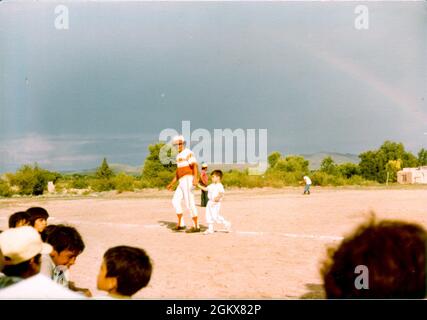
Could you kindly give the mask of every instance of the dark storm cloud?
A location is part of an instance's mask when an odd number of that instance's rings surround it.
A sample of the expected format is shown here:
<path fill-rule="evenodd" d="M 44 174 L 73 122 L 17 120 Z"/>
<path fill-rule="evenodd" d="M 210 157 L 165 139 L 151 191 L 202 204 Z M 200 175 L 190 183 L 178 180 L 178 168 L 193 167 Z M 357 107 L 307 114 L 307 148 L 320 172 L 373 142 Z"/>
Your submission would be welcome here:
<path fill-rule="evenodd" d="M 109 156 L 116 162 L 141 165 L 148 143 L 155 140 L 161 130 L 171 127 L 179 130 L 182 120 L 190 120 L 193 128 L 268 128 L 269 151 L 279 150 L 285 153 L 304 153 L 327 151 L 356 153 L 380 145 L 384 139 L 402 140 L 413 152 L 426 145 L 426 102 L 425 98 L 427 19 L 426 3 L 370 3 L 370 30 L 360 32 L 354 28 L 354 4 L 350 3 L 150 3 L 102 3 L 80 2 L 67 4 L 70 10 L 70 30 L 57 31 L 53 26 L 55 3 L 26 4 L 9 2 L 0 4 L 0 54 L 2 71 L 0 117 L 1 148 L 8 151 L 3 154 L 0 167 L 11 169 L 25 162 L 38 161 L 55 168 L 93 167 L 102 156 Z M 31 145 L 33 149 L 23 149 L 22 145 Z"/>

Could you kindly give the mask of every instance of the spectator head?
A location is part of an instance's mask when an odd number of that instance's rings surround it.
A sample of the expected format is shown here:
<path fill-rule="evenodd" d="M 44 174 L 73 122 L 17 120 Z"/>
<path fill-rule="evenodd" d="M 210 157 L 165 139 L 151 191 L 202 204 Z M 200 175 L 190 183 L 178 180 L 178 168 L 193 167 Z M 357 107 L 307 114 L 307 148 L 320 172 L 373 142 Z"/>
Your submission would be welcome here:
<path fill-rule="evenodd" d="M 21 212 L 17 212 L 11 215 L 9 218 L 8 225 L 9 223 L 9 228 L 14 228 L 27 225 L 30 225 L 30 216 L 27 212 L 23 211 L 19 211 Z"/>
<path fill-rule="evenodd" d="M 202 170 L 207 170 L 208 168 L 208 167 L 207 163 L 202 163 L 202 167 L 201 165 Z"/>
<path fill-rule="evenodd" d="M 221 181 L 223 176 L 223 172 L 220 170 L 214 170 L 211 172 L 212 180 L 214 183 L 219 182 Z"/>
<path fill-rule="evenodd" d="M 0 251 L 2 252 L 4 265 L 3 273 L 8 276 L 13 276 L 23 278 L 28 278 L 38 273 L 40 269 L 40 260 L 41 254 L 47 254 L 51 252 L 52 248 L 51 246 L 42 242 L 40 235 L 33 227 L 27 226 L 21 226 L 23 227 L 8 229 L 0 234 Z"/>
<path fill-rule="evenodd" d="M 372 219 L 369 223 L 362 225 L 350 236 L 345 238 L 335 251 L 330 250 L 328 259 L 322 269 L 323 280 L 327 298 L 367 298 L 371 299 L 382 298 L 424 298 L 426 293 L 426 246 L 427 236 L 424 228 L 416 224 L 387 220 L 377 223 Z M 359 266 L 365 269 L 365 275 L 368 280 L 366 287 L 356 286 L 356 278 L 361 277 L 363 270 Z"/>
<path fill-rule="evenodd" d="M 43 232 L 44 229 L 47 225 L 47 220 L 49 216 L 48 212 L 43 208 L 39 207 L 31 207 L 33 208 L 29 208 L 26 212 L 30 215 L 30 225 L 34 227 L 39 233 Z"/>
<path fill-rule="evenodd" d="M 52 232 L 56 229 L 57 225 L 47 225 L 46 227 L 41 234 L 41 237 L 43 242 L 47 242 L 47 239 Z"/>
<path fill-rule="evenodd" d="M 150 259 L 146 252 L 142 249 L 128 246 L 119 246 L 108 249 L 105 253 L 99 273 L 97 283 L 98 289 L 106 291 L 112 294 L 124 296 L 131 296 L 141 289 L 147 286 L 150 280 L 152 271 L 152 264 Z"/>
<path fill-rule="evenodd" d="M 61 225 L 56 225 L 55 227 L 50 229 L 51 230 L 44 234 L 45 241 L 53 247 L 53 249 L 50 255 L 55 265 L 61 265 L 65 266 L 69 268 L 74 264 L 76 259 L 78 255 L 82 253 L 85 247 L 84 243 L 81 236 L 78 231 L 74 228 L 69 226 Z"/>

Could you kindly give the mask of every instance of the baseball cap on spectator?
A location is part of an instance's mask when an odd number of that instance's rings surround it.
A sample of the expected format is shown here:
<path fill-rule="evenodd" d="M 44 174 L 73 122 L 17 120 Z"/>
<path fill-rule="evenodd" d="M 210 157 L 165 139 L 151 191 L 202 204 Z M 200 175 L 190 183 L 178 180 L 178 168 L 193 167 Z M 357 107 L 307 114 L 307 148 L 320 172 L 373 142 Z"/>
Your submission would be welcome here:
<path fill-rule="evenodd" d="M 0 249 L 3 253 L 5 265 L 16 265 L 29 260 L 39 254 L 49 254 L 52 250 L 52 246 L 42 242 L 40 235 L 33 227 L 27 226 L 23 226 L 18 228 L 14 228 L 6 230 L 0 234 Z"/>
<path fill-rule="evenodd" d="M 202 163 L 202 168 L 207 168 L 208 167 L 207 163 Z"/>

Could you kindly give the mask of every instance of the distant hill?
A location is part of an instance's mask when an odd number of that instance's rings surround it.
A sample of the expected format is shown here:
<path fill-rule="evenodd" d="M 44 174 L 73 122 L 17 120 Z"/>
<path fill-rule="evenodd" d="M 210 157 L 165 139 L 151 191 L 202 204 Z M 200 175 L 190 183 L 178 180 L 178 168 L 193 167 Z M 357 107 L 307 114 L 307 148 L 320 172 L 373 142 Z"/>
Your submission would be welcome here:
<path fill-rule="evenodd" d="M 128 165 L 126 164 L 121 164 L 111 163 L 113 164 L 109 164 L 109 166 L 113 171 L 113 172 L 117 174 L 118 173 L 123 172 L 130 175 L 140 175 L 142 171 L 142 167 Z M 70 175 L 75 174 L 90 175 L 95 174 L 95 173 L 97 169 L 96 168 L 92 168 L 92 169 L 79 170 L 61 171 L 61 173 Z"/>
<path fill-rule="evenodd" d="M 134 166 L 123 164 L 109 164 L 110 168 L 112 169 L 114 173 L 118 173 L 123 172 L 127 174 L 134 175 L 140 175 L 142 171 L 142 166 Z"/>
<path fill-rule="evenodd" d="M 225 172 L 232 170 L 243 171 L 246 169 L 250 168 L 254 168 L 258 166 L 255 164 L 236 164 L 232 163 L 230 164 L 208 164 L 208 171 L 212 171 L 217 169 L 221 170 Z"/>
<path fill-rule="evenodd" d="M 356 164 L 358 164 L 360 160 L 358 156 L 358 155 L 351 154 L 347 153 L 346 154 L 330 152 L 317 152 L 319 153 L 307 154 L 301 154 L 305 159 L 309 161 L 309 166 L 311 170 L 316 170 L 320 168 L 321 162 L 325 157 L 331 156 L 334 161 L 338 164 L 346 163 L 348 162 Z"/>
<path fill-rule="evenodd" d="M 299 154 L 309 161 L 309 166 L 311 170 L 315 170 L 319 169 L 322 160 L 327 156 L 331 156 L 336 163 L 340 164 L 348 162 L 358 164 L 359 160 L 358 156 L 353 154 L 346 154 L 330 152 L 317 152 L 319 153 L 307 154 Z M 133 166 L 125 164 L 113 163 L 109 165 L 114 173 L 118 173 L 123 172 L 130 175 L 140 175 L 142 171 L 142 166 Z M 220 169 L 226 172 L 230 170 L 235 170 L 242 171 L 248 168 L 254 168 L 258 165 L 250 164 L 236 164 L 232 163 L 230 164 L 208 164 L 210 172 L 211 171 L 216 169 Z M 94 169 L 62 171 L 60 173 L 67 174 L 79 174 L 88 175 L 96 173 L 96 168 L 92 168 Z"/>

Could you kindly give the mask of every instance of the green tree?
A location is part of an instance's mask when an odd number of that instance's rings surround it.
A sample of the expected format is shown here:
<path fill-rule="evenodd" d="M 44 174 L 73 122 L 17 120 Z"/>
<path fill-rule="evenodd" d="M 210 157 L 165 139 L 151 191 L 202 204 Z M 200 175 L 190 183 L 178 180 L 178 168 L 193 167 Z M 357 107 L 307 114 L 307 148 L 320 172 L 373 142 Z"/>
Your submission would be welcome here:
<path fill-rule="evenodd" d="M 360 175 L 360 169 L 358 165 L 353 163 L 351 163 L 347 162 L 349 163 L 344 163 L 337 166 L 337 171 L 339 174 L 347 179 L 357 175 Z"/>
<path fill-rule="evenodd" d="M 386 165 L 386 173 L 387 171 L 386 183 L 391 182 L 396 182 L 397 178 L 397 172 L 401 169 L 401 165 L 402 161 L 400 159 L 398 160 L 389 160 L 387 164 Z"/>
<path fill-rule="evenodd" d="M 402 168 L 405 167 L 417 167 L 418 165 L 418 160 L 416 156 L 409 152 L 404 152 L 403 156 L 401 160 L 402 160 Z"/>
<path fill-rule="evenodd" d="M 0 197 L 11 197 L 13 194 L 12 190 L 11 190 L 9 185 L 7 181 L 5 181 L 0 178 Z"/>
<path fill-rule="evenodd" d="M 308 173 L 308 168 L 309 162 L 300 156 L 286 156 L 288 157 L 278 159 L 273 167 L 268 168 L 265 174 L 265 181 L 269 181 L 270 184 L 278 186 L 283 185 L 297 185 L 304 175 Z"/>
<path fill-rule="evenodd" d="M 61 176 L 59 173 L 53 172 L 40 168 L 37 163 L 33 166 L 29 165 L 25 165 L 18 169 L 15 174 L 8 174 L 8 178 L 11 185 L 19 187 L 19 193 L 23 195 L 41 195 L 47 189 L 47 185 L 48 181 L 56 182 Z"/>
<path fill-rule="evenodd" d="M 135 178 L 126 174 L 122 172 L 118 174 L 118 175 L 114 177 L 113 181 L 115 189 L 116 190 L 120 193 L 126 191 L 134 191 L 134 184 Z"/>
<path fill-rule="evenodd" d="M 377 150 L 372 150 L 359 154 L 360 161 L 359 165 L 362 176 L 366 179 L 371 180 L 375 180 L 381 183 L 386 182 L 387 174 L 386 166 L 390 160 L 401 160 L 401 167 L 416 167 L 418 163 L 418 160 L 412 153 L 405 151 L 403 144 L 389 141 L 385 141 L 381 147 Z"/>
<path fill-rule="evenodd" d="M 304 157 L 300 156 L 287 156 L 287 157 L 279 159 L 276 163 L 274 169 L 285 172 L 297 172 L 302 174 L 303 175 L 307 173 L 308 171 L 309 161 L 304 159 Z"/>
<path fill-rule="evenodd" d="M 89 180 L 87 176 L 84 176 L 80 174 L 75 174 L 70 177 L 71 183 L 70 181 L 70 186 L 71 188 L 80 189 L 85 189 L 89 187 Z"/>
<path fill-rule="evenodd" d="M 418 166 L 426 166 L 427 164 L 427 149 L 426 151 L 423 147 L 418 153 Z"/>
<path fill-rule="evenodd" d="M 377 161 L 377 151 L 367 151 L 360 154 L 359 157 L 361 159 L 359 163 L 359 166 L 361 174 L 365 179 L 372 180 L 377 180 L 380 172 L 380 166 L 378 162 Z"/>
<path fill-rule="evenodd" d="M 113 177 L 113 172 L 110 168 L 107 162 L 107 160 L 108 159 L 104 158 L 100 167 L 98 167 L 96 173 L 96 177 L 100 179 L 109 179 Z"/>
<path fill-rule="evenodd" d="M 323 159 L 320 166 L 320 171 L 331 175 L 335 175 L 337 172 L 337 166 L 335 162 L 332 158 L 333 157 L 329 156 Z"/>
<path fill-rule="evenodd" d="M 278 160 L 282 158 L 282 156 L 280 152 L 276 151 L 274 152 L 272 152 L 268 157 L 268 163 L 270 168 L 274 168 L 278 161 Z"/>
<path fill-rule="evenodd" d="M 165 187 L 172 179 L 175 174 L 176 166 L 172 161 L 172 160 L 165 164 L 164 165 L 160 159 L 160 154 L 161 150 L 167 150 L 162 148 L 167 146 L 163 143 L 153 144 L 148 147 L 149 151 L 149 155 L 145 159 L 143 168 L 142 173 L 142 181 L 143 185 L 147 187 L 158 188 Z M 174 149 L 168 149 L 166 153 L 169 159 L 174 159 L 176 152 Z"/>

